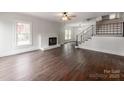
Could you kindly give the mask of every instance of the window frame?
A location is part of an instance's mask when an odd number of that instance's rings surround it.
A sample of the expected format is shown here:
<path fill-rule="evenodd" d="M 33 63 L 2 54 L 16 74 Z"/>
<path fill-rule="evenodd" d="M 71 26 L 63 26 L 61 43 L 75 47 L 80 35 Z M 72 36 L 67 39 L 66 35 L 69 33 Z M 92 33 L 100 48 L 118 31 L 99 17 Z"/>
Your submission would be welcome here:
<path fill-rule="evenodd" d="M 73 30 L 69 29 L 65 29 L 64 32 L 64 39 L 66 40 L 71 40 L 72 38 L 72 32 L 71 31 Z M 67 36 L 65 35 L 67 34 Z M 67 39 L 65 38 L 67 37 Z M 66 32 L 67 30 L 67 33 Z"/>
<path fill-rule="evenodd" d="M 15 22 L 15 44 L 16 48 L 28 47 L 33 45 L 33 37 L 32 24 L 31 22 L 24 21 L 20 20 L 22 21 L 19 20 Z M 30 24 L 30 44 L 21 45 L 17 45 L 17 32 L 16 27 L 17 23 L 19 23 Z"/>

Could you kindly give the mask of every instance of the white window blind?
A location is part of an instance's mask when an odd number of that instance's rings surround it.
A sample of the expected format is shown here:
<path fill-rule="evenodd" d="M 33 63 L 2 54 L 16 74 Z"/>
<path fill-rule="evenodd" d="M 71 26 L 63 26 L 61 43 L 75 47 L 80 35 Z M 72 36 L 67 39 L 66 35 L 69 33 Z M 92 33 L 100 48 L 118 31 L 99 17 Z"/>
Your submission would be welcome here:
<path fill-rule="evenodd" d="M 17 22 L 16 25 L 16 45 L 18 46 L 31 45 L 32 43 L 32 37 L 31 28 L 31 24 L 22 22 Z"/>

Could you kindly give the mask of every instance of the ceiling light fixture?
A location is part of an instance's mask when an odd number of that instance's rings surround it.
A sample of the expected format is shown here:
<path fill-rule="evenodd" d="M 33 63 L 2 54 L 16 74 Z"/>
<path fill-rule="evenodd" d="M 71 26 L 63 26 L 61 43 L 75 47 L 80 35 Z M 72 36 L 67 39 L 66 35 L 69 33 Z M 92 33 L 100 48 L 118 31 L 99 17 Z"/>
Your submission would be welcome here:
<path fill-rule="evenodd" d="M 63 21 L 67 21 L 68 20 L 67 16 L 63 16 L 62 19 Z"/>
<path fill-rule="evenodd" d="M 67 12 L 65 12 L 61 13 L 60 17 L 61 15 L 61 20 L 63 21 L 67 21 L 72 19 L 72 18 L 77 16 L 72 14 L 71 14 Z"/>

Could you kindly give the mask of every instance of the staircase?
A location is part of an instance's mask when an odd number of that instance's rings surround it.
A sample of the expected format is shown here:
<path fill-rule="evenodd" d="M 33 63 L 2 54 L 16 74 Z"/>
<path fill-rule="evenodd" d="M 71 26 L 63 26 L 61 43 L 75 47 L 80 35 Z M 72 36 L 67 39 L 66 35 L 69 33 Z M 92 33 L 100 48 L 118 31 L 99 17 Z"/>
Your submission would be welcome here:
<path fill-rule="evenodd" d="M 80 46 L 79 45 L 84 43 L 90 39 L 92 39 L 93 35 L 94 36 L 104 37 L 102 36 L 107 37 L 123 37 L 124 36 L 123 29 L 123 22 L 122 22 L 115 20 L 107 20 L 109 21 L 105 21 L 97 22 L 96 25 L 92 25 L 87 28 L 77 35 L 76 36 L 76 46 Z"/>
<path fill-rule="evenodd" d="M 124 43 L 123 27 L 124 25 L 121 23 L 122 24 L 118 23 L 113 23 L 109 24 L 106 26 L 105 24 L 104 26 L 102 25 L 101 24 L 102 28 L 98 26 L 100 25 L 92 25 L 87 28 L 77 35 L 76 36 L 76 44 L 75 48 L 87 49 L 89 50 L 98 51 L 102 52 L 107 53 L 118 55 L 124 56 L 124 45 L 123 41 Z"/>
<path fill-rule="evenodd" d="M 94 25 L 92 25 L 90 26 L 84 30 L 82 31 L 80 31 L 82 32 L 77 35 L 76 36 L 76 46 L 77 48 L 80 44 L 84 43 L 90 39 L 93 39 L 91 38 L 95 35 L 94 34 L 96 26 Z"/>

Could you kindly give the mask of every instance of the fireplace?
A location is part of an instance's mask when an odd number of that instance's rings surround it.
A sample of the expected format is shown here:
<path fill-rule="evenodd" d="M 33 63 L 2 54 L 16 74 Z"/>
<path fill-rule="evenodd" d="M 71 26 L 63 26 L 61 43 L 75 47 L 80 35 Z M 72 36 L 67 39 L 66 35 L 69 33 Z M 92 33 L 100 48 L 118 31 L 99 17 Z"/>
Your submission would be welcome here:
<path fill-rule="evenodd" d="M 55 37 L 50 37 L 49 40 L 49 46 L 56 45 L 57 43 L 57 38 Z"/>

